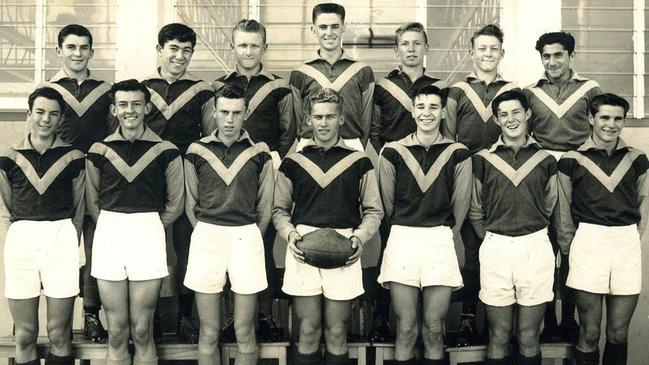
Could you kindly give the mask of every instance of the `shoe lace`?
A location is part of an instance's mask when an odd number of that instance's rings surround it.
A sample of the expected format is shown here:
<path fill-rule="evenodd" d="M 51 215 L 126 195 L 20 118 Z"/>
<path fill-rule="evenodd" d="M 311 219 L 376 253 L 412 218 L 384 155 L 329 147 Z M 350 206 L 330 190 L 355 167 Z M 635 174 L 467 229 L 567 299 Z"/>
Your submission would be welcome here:
<path fill-rule="evenodd" d="M 86 315 L 85 321 L 86 327 L 86 332 L 100 332 L 105 331 L 102 324 L 97 315 L 91 314 L 87 315 Z"/>

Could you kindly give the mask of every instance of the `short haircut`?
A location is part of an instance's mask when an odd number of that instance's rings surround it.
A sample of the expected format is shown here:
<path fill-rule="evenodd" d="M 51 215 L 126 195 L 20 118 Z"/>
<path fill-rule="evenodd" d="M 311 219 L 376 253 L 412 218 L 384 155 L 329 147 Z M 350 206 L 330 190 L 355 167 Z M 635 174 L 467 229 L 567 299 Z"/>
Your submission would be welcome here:
<path fill-rule="evenodd" d="M 139 91 L 143 93 L 145 97 L 145 101 L 146 103 L 150 102 L 151 96 L 150 92 L 145 85 L 141 83 L 134 79 L 128 79 L 116 83 L 112 85 L 109 95 L 111 100 L 111 104 L 115 104 L 115 96 L 118 91 Z"/>
<path fill-rule="evenodd" d="M 428 40 L 427 35 L 425 28 L 422 23 L 416 22 L 409 22 L 400 26 L 395 32 L 395 44 L 398 45 L 399 40 L 402 34 L 406 32 L 415 32 L 423 34 L 425 44 L 428 44 Z"/>
<path fill-rule="evenodd" d="M 431 84 L 432 85 L 427 85 L 420 88 L 415 91 L 412 97 L 412 102 L 414 106 L 417 97 L 421 95 L 436 95 L 440 97 L 441 101 L 442 107 L 446 106 L 448 94 L 449 89 L 447 88 L 440 89 L 440 88 L 436 86 Z"/>
<path fill-rule="evenodd" d="M 59 92 L 52 88 L 48 87 L 42 87 L 36 89 L 29 95 L 28 100 L 28 105 L 30 113 L 33 107 L 34 102 L 36 98 L 41 97 L 52 100 L 54 100 L 59 104 L 62 116 L 66 110 L 66 105 L 63 98 Z"/>
<path fill-rule="evenodd" d="M 58 36 L 58 47 L 61 48 L 65 39 L 69 35 L 75 35 L 81 37 L 88 37 L 89 41 L 90 48 L 92 48 L 93 42 L 93 38 L 89 30 L 85 27 L 81 25 L 77 24 L 69 24 L 64 27 L 59 31 Z"/>
<path fill-rule="evenodd" d="M 341 5 L 333 3 L 321 3 L 313 7 L 312 14 L 312 23 L 315 24 L 317 18 L 320 14 L 333 13 L 337 14 L 341 19 L 342 23 L 346 22 L 345 21 L 345 8 Z"/>
<path fill-rule="evenodd" d="M 625 119 L 630 107 L 628 101 L 618 95 L 611 93 L 606 93 L 599 95 L 595 96 L 591 101 L 589 107 L 590 114 L 594 117 L 599 110 L 600 106 L 604 105 L 617 106 L 623 108 Z"/>
<path fill-rule="evenodd" d="M 181 42 L 190 42 L 193 49 L 196 44 L 196 34 L 194 30 L 190 27 L 184 24 L 178 23 L 171 23 L 166 25 L 161 28 L 158 34 L 158 44 L 160 47 L 164 47 L 165 43 L 169 41 L 175 40 Z"/>
<path fill-rule="evenodd" d="M 543 48 L 544 46 L 557 43 L 562 45 L 563 47 L 571 56 L 574 51 L 575 45 L 575 40 L 573 36 L 569 33 L 565 32 L 550 32 L 544 34 L 540 36 L 536 43 L 535 48 L 542 56 Z"/>
<path fill-rule="evenodd" d="M 527 111 L 529 110 L 529 103 L 525 95 L 521 91 L 517 90 L 510 90 L 504 92 L 496 97 L 492 102 L 492 112 L 494 116 L 497 116 L 498 108 L 501 103 L 506 101 L 515 100 L 519 101 L 524 110 Z"/>
<path fill-rule="evenodd" d="M 234 99 L 243 99 L 245 103 L 246 109 L 248 105 L 248 101 L 244 90 L 238 86 L 226 84 L 220 88 L 215 92 L 215 96 L 214 105 L 216 107 L 219 98 Z"/>
<path fill-rule="evenodd" d="M 470 40 L 471 41 L 471 45 L 473 48 L 475 39 L 479 36 L 492 36 L 498 39 L 502 46 L 504 39 L 504 34 L 500 28 L 496 25 L 492 24 L 488 24 L 477 31 L 473 34 Z"/>
<path fill-rule="evenodd" d="M 337 105 L 337 110 L 340 115 L 342 113 L 343 97 L 336 91 L 332 89 L 328 88 L 324 88 L 308 96 L 307 100 L 307 104 L 306 108 L 307 114 L 311 113 L 313 105 L 320 103 L 333 103 Z"/>
<path fill-rule="evenodd" d="M 257 21 L 253 19 L 242 19 L 233 27 L 231 39 L 234 44 L 234 33 L 238 31 L 254 33 L 260 33 L 262 37 L 263 43 L 266 44 L 266 28 L 262 24 Z"/>

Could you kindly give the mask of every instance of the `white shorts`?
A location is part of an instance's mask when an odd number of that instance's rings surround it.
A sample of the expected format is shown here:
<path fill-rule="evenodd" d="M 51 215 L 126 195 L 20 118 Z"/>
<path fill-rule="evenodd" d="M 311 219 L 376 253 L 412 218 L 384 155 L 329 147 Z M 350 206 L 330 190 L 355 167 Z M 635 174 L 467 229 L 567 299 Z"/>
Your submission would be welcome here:
<path fill-rule="evenodd" d="M 285 262 L 285 268 L 284 279 L 282 289 L 286 294 L 294 296 L 313 296 L 322 294 L 326 298 L 332 300 L 351 300 L 364 293 L 362 278 L 361 260 L 359 260 L 349 267 L 344 267 L 332 269 L 322 269 L 303 263 L 297 262 L 287 247 Z M 300 235 L 304 235 L 319 228 L 305 225 L 297 225 L 296 229 Z M 346 229 L 336 229 L 337 232 L 346 237 L 351 237 L 353 230 L 350 228 Z"/>
<path fill-rule="evenodd" d="M 515 303 L 525 306 L 533 306 L 552 301 L 554 297 L 553 287 L 555 264 L 555 258 L 552 247 L 547 234 L 547 228 L 531 234 L 515 237 L 506 236 L 487 232 L 479 251 L 480 269 L 480 287 L 479 298 L 487 305 L 502 307 L 511 305 Z"/>
<path fill-rule="evenodd" d="M 102 210 L 98 218 L 94 238 L 91 258 L 92 262 L 91 275 L 97 279 L 113 281 L 129 280 L 134 281 L 142 281 L 162 278 L 168 275 L 166 251 L 165 232 L 158 212 L 134 213 L 122 213 Z"/>
<path fill-rule="evenodd" d="M 416 227 L 393 225 L 385 248 L 378 282 L 385 287 L 389 289 L 389 281 L 419 288 L 430 286 L 447 286 L 459 289 L 463 284 L 453 240 L 453 233 L 451 228 L 445 226 L 427 227 Z"/>
<path fill-rule="evenodd" d="M 42 286 L 44 295 L 53 298 L 67 298 L 75 296 L 79 293 L 79 243 L 76 230 L 70 218 L 56 221 L 38 221 L 22 220 L 14 222 L 9 226 L 5 241 L 4 254 L 5 280 L 5 296 L 10 299 L 28 299 L 40 296 Z"/>
<path fill-rule="evenodd" d="M 222 226 L 198 221 L 191 237 L 187 270 L 184 282 L 186 287 L 197 292 L 213 294 L 222 292 L 226 282 L 226 273 L 229 278 L 233 292 L 240 294 L 253 294 L 263 291 L 267 286 L 263 238 L 260 231 L 256 224 L 252 224 L 241 226 Z"/>
<path fill-rule="evenodd" d="M 580 223 L 570 247 L 569 261 L 570 267 L 566 285 L 575 289 L 598 294 L 627 295 L 639 294 L 641 290 L 641 279 L 642 275 L 641 260 L 642 260 L 640 238 L 637 225 L 621 226 L 604 226 L 584 223 Z"/>

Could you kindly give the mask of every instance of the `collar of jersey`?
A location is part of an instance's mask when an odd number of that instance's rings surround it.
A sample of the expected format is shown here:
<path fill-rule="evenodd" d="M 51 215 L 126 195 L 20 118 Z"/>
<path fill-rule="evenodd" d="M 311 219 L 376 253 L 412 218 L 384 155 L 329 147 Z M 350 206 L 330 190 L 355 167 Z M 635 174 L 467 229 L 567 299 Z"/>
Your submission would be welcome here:
<path fill-rule="evenodd" d="M 217 129 L 209 135 L 204 137 L 200 139 L 201 142 L 206 143 L 210 143 L 214 142 L 219 143 L 224 143 L 219 139 L 218 134 L 218 129 Z M 250 137 L 248 132 L 244 129 L 241 129 L 241 132 L 239 138 L 234 142 L 246 142 L 250 144 L 251 146 L 255 144 Z"/>
<path fill-rule="evenodd" d="M 478 77 L 475 72 L 470 72 L 465 78 L 465 82 L 470 83 L 484 82 L 485 81 L 479 78 Z M 492 82 L 502 82 L 509 83 L 510 81 L 505 80 L 499 72 L 496 77 Z"/>
<path fill-rule="evenodd" d="M 323 147 L 317 145 L 317 144 L 313 138 L 311 138 L 306 141 L 302 149 L 303 150 L 307 148 L 321 148 Z M 353 151 L 357 151 L 355 149 L 350 147 L 345 144 L 343 138 L 339 138 L 336 144 L 331 147 L 337 147 Z"/>
<path fill-rule="evenodd" d="M 314 57 L 305 62 L 306 63 L 308 64 L 317 61 L 323 61 L 327 62 L 320 55 L 320 51 L 318 48 L 315 53 Z M 344 49 L 343 48 L 341 57 L 337 60 L 335 61 L 337 62 L 341 60 L 357 61 L 354 59 L 346 53 Z"/>
<path fill-rule="evenodd" d="M 424 146 L 420 142 L 416 136 L 416 132 L 415 132 L 395 142 L 407 147 L 410 146 Z M 444 136 L 440 133 L 437 139 L 433 143 L 432 145 L 447 144 L 454 143 L 454 141 Z"/>
<path fill-rule="evenodd" d="M 185 71 L 177 81 L 183 80 L 200 81 L 202 80 L 199 78 L 187 71 Z M 144 80 L 156 79 L 160 79 L 165 80 L 161 75 L 160 70 L 161 72 L 161 67 L 158 67 L 155 73 L 152 74 L 146 77 Z"/>
<path fill-rule="evenodd" d="M 592 136 L 592 135 L 585 141 L 586 142 L 579 147 L 578 147 L 577 151 L 587 151 L 592 149 L 595 150 L 605 150 L 594 143 Z M 622 138 L 618 137 L 618 141 L 616 146 L 615 148 L 616 152 L 617 150 L 628 149 L 629 147 L 626 143 Z"/>
<path fill-rule="evenodd" d="M 74 79 L 68 75 L 62 67 L 55 75 L 51 77 L 49 81 L 51 82 L 55 82 L 59 81 L 63 79 Z M 90 69 L 86 69 L 87 73 L 87 77 L 83 81 L 90 80 L 95 80 L 92 76 Z"/>
<path fill-rule="evenodd" d="M 13 149 L 17 151 L 20 150 L 35 150 L 31 143 L 29 139 L 30 134 L 28 134 L 24 139 L 14 146 L 13 145 Z M 62 147 L 68 147 L 71 145 L 66 143 L 57 135 L 55 135 L 55 138 L 53 144 L 48 149 L 48 150 L 53 148 Z"/>
<path fill-rule="evenodd" d="M 511 147 L 505 144 L 505 143 L 501 135 L 497 140 L 488 150 L 488 151 L 492 153 L 496 151 L 497 149 L 502 148 L 507 149 L 511 149 Z M 521 148 L 525 148 L 534 147 L 540 149 L 541 149 L 541 145 L 531 136 L 527 135 L 526 141 L 522 147 L 521 145 Z"/>
<path fill-rule="evenodd" d="M 568 81 L 588 81 L 589 79 L 585 77 L 582 76 L 575 71 L 571 69 L 571 77 Z M 545 72 L 541 75 L 541 76 L 536 84 L 536 86 L 538 86 L 544 83 L 549 83 L 550 81 Z"/>
<path fill-rule="evenodd" d="M 261 68 L 259 72 L 252 76 L 254 77 L 259 76 L 263 76 L 270 80 L 275 80 L 276 77 L 265 68 L 263 64 L 261 64 Z M 235 69 L 231 72 L 225 76 L 225 80 L 228 80 L 235 76 L 239 76 L 242 75 L 238 70 L 238 69 L 235 65 Z"/>
<path fill-rule="evenodd" d="M 145 125 L 144 128 L 145 128 L 144 132 L 140 137 L 135 139 L 136 140 L 146 141 L 153 142 L 161 142 L 162 140 L 158 135 Z M 107 137 L 104 141 L 108 142 L 117 141 L 126 141 L 121 132 L 121 127 L 118 127 L 116 131 L 112 134 Z"/>

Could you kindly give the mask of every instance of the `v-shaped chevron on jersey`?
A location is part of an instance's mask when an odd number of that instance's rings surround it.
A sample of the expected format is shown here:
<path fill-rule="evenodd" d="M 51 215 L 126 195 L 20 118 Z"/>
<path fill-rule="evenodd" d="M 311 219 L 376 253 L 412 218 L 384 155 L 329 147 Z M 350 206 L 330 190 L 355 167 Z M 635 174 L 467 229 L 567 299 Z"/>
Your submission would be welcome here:
<path fill-rule="evenodd" d="M 107 83 L 103 82 L 100 84 L 88 94 L 80 101 L 77 100 L 75 96 L 62 86 L 58 84 L 50 82 L 45 82 L 38 87 L 47 87 L 55 89 L 63 98 L 67 104 L 79 117 L 83 116 L 88 109 L 103 95 L 110 90 L 111 86 Z"/>
<path fill-rule="evenodd" d="M 481 99 L 475 91 L 467 82 L 459 82 L 453 86 L 460 88 L 465 94 L 473 106 L 480 116 L 483 122 L 487 122 L 493 115 L 491 101 L 486 107 L 483 103 Z M 513 83 L 507 83 L 500 88 L 496 93 L 492 99 L 493 100 L 499 95 L 507 91 L 517 88 L 517 85 Z"/>
<path fill-rule="evenodd" d="M 184 107 L 194 96 L 203 91 L 213 91 L 210 85 L 201 81 L 191 86 L 175 99 L 171 104 L 167 104 L 163 97 L 150 87 L 147 87 L 151 94 L 151 102 L 163 115 L 167 120 L 171 119 L 176 112 Z"/>
<path fill-rule="evenodd" d="M 524 163 L 521 167 L 516 170 L 500 157 L 485 150 L 483 150 L 477 153 L 488 161 L 497 169 L 511 181 L 513 185 L 517 187 L 530 172 L 549 155 L 547 153 L 541 150 L 538 151 Z"/>
<path fill-rule="evenodd" d="M 300 65 L 296 70 L 310 77 L 320 84 L 321 88 L 329 88 L 338 91 L 360 70 L 368 65 L 361 62 L 354 62 L 338 76 L 334 82 L 330 82 L 326 76 L 312 66 L 305 64 Z"/>
<path fill-rule="evenodd" d="M 454 151 L 464 148 L 461 144 L 454 143 L 447 147 L 438 157 L 425 175 L 419 163 L 409 150 L 405 146 L 395 143 L 390 145 L 390 147 L 395 149 L 403 159 L 406 165 L 414 177 L 421 191 L 426 192 L 438 177 L 441 171 L 451 157 Z"/>
<path fill-rule="evenodd" d="M 142 171 L 148 166 L 162 153 L 167 150 L 177 149 L 170 142 L 163 142 L 155 145 L 142 155 L 136 163 L 130 166 L 111 148 L 102 144 L 98 144 L 92 147 L 90 152 L 103 155 L 129 183 L 133 182 Z"/>
<path fill-rule="evenodd" d="M 377 85 L 379 85 L 382 87 L 404 107 L 407 111 L 412 112 L 412 102 L 410 96 L 408 96 L 406 92 L 390 80 L 384 78 L 377 81 Z"/>
<path fill-rule="evenodd" d="M 594 162 L 584 155 L 579 153 L 573 152 L 575 153 L 569 153 L 568 158 L 572 157 L 602 184 L 611 194 L 624 177 L 639 154 L 635 154 L 627 153 L 623 158 L 610 176 L 609 176 Z"/>
<path fill-rule="evenodd" d="M 261 103 L 272 91 L 276 89 L 283 88 L 289 89 L 289 84 L 285 81 L 287 80 L 278 79 L 268 82 L 258 89 L 254 95 L 249 101 L 247 114 L 251 115 Z"/>
<path fill-rule="evenodd" d="M 37 191 L 40 195 L 44 194 L 52 183 L 68 165 L 72 161 L 78 159 L 83 159 L 84 155 L 79 151 L 70 151 L 57 160 L 42 177 L 39 177 L 33 166 L 25 157 L 20 154 L 16 154 L 15 161 L 16 165 L 20 167 L 24 174 L 31 184 Z"/>
<path fill-rule="evenodd" d="M 253 157 L 265 151 L 264 145 L 255 145 L 248 148 L 238 155 L 229 168 L 224 165 L 212 151 L 202 145 L 196 144 L 192 144 L 186 153 L 194 153 L 207 161 L 212 168 L 224 182 L 225 184 L 229 186 L 247 162 Z"/>
<path fill-rule="evenodd" d="M 354 163 L 364 157 L 366 157 L 364 153 L 356 151 L 342 159 L 333 166 L 325 173 L 313 162 L 303 155 L 298 153 L 286 157 L 293 160 L 299 165 L 316 181 L 321 188 L 325 188 L 334 180 L 345 171 Z"/>
<path fill-rule="evenodd" d="M 576 104 L 579 99 L 592 89 L 599 86 L 597 82 L 590 80 L 582 85 L 560 105 L 544 91 L 540 87 L 536 86 L 528 89 L 555 114 L 557 118 L 561 118 Z"/>

